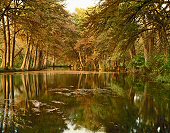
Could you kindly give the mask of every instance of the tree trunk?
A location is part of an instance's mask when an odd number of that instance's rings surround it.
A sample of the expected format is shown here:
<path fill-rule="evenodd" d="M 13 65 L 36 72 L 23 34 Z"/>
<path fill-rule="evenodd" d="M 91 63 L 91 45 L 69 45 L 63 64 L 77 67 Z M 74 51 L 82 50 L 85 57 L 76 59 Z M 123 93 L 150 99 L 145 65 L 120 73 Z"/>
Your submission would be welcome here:
<path fill-rule="evenodd" d="M 7 61 L 7 41 L 6 32 L 5 19 L 3 15 L 2 20 L 3 29 L 4 43 L 4 48 L 3 61 L 2 67 L 5 69 L 8 67 L 6 67 L 7 63 L 6 65 Z"/>
<path fill-rule="evenodd" d="M 11 57 L 10 64 L 10 68 L 13 69 L 14 65 L 14 60 L 15 56 L 14 58 L 15 52 L 16 38 L 16 22 L 14 19 L 13 24 L 13 41 L 12 46 Z M 16 8 L 17 3 L 17 2 L 18 1 L 14 0 L 14 8 Z M 14 16 L 16 16 L 16 9 L 14 11 Z"/>
<path fill-rule="evenodd" d="M 30 46 L 29 37 L 27 35 L 27 45 L 28 45 L 25 55 L 21 68 L 21 69 L 25 69 L 26 68 L 26 64 L 29 52 L 30 48 Z"/>
<path fill-rule="evenodd" d="M 10 44 L 11 40 L 10 35 L 11 37 L 10 32 L 10 25 L 9 14 L 7 11 L 7 18 L 6 16 L 7 20 L 7 31 L 8 37 L 8 41 L 7 45 L 8 43 L 7 52 L 7 67 L 9 67 L 10 63 L 10 53 L 11 55 L 10 48 Z"/>
<path fill-rule="evenodd" d="M 163 37 L 164 49 L 165 63 L 166 65 L 169 61 L 170 50 L 169 46 L 168 35 L 167 36 L 166 31 L 167 30 L 163 29 Z"/>
<path fill-rule="evenodd" d="M 144 54 L 145 62 L 145 66 L 147 66 L 149 61 L 149 48 L 148 41 L 146 33 L 144 33 Z"/>
<path fill-rule="evenodd" d="M 149 39 L 149 57 L 151 58 L 153 56 L 154 50 L 154 31 L 152 31 L 150 36 Z"/>
<path fill-rule="evenodd" d="M 48 55 L 48 50 L 46 49 L 45 59 L 44 60 L 43 67 L 46 68 L 47 68 Z"/>
<path fill-rule="evenodd" d="M 53 64 L 53 69 L 54 71 L 55 63 L 55 55 L 53 55 L 53 59 L 52 66 Z"/>
<path fill-rule="evenodd" d="M 158 54 L 161 54 L 162 49 L 161 40 L 161 31 L 158 31 L 157 35 L 158 41 Z"/>
<path fill-rule="evenodd" d="M 36 69 L 41 69 L 42 67 L 42 57 L 41 59 L 42 55 L 42 51 L 40 50 L 38 50 L 38 53 L 36 65 Z"/>
<path fill-rule="evenodd" d="M 37 56 L 36 65 L 36 69 L 39 69 L 40 57 L 40 52 L 41 51 L 37 50 Z"/>
<path fill-rule="evenodd" d="M 35 52 L 33 63 L 33 67 L 35 70 L 37 62 L 38 51 L 38 47 L 36 45 Z"/>
<path fill-rule="evenodd" d="M 149 49 L 148 36 L 148 31 L 146 31 L 143 33 L 144 47 L 144 54 L 145 62 L 145 66 L 147 66 L 149 61 Z M 143 20 L 144 27 L 148 28 L 147 27 L 146 21 L 148 19 L 144 17 Z"/>
<path fill-rule="evenodd" d="M 84 67 L 82 60 L 82 58 L 80 52 L 78 52 L 79 56 L 79 58 L 81 69 L 83 69 L 83 65 Z"/>
<path fill-rule="evenodd" d="M 33 46 L 29 46 L 32 47 L 28 49 L 30 50 L 28 53 L 26 64 L 26 69 L 29 70 L 30 69 L 31 61 L 30 63 L 31 59 L 31 56 L 33 48 Z"/>
<path fill-rule="evenodd" d="M 136 55 L 136 50 L 134 44 L 133 44 L 131 49 L 130 50 L 130 58 L 133 59 Z"/>
<path fill-rule="evenodd" d="M 11 70 L 14 66 L 14 60 L 15 56 L 14 58 L 15 51 L 16 39 L 16 24 L 14 24 L 13 38 L 12 49 L 11 54 L 12 52 L 11 57 L 10 66 Z"/>

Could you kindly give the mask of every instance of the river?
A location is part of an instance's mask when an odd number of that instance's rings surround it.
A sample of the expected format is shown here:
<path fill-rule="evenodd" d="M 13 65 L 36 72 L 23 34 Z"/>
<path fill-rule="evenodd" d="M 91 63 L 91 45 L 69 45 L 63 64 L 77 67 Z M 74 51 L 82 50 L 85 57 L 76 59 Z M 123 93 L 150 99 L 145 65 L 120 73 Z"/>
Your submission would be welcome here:
<path fill-rule="evenodd" d="M 170 132 L 170 85 L 153 82 L 134 75 L 111 73 L 106 73 L 79 71 L 55 71 L 49 70 L 49 71 L 9 73 L 0 74 L 0 132 L 19 133 L 94 133 L 140 133 L 153 133 L 157 132 L 168 133 Z"/>

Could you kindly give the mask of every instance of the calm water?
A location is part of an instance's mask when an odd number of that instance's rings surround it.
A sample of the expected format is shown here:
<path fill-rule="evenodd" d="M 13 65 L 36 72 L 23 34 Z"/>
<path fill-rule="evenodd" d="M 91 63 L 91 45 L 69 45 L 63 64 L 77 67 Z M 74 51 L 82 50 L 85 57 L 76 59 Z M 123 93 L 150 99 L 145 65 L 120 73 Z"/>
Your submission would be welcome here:
<path fill-rule="evenodd" d="M 17 132 L 22 133 L 90 133 L 94 132 L 99 133 L 144 133 L 153 133 L 157 132 L 170 133 L 170 85 L 166 84 L 164 85 L 151 82 L 147 82 L 139 77 L 131 76 L 123 74 L 120 75 L 112 73 L 76 72 L 70 71 L 45 71 L 43 72 L 30 72 L 26 73 L 4 74 L 0 74 L 0 132 L 8 132 L 13 133 Z"/>

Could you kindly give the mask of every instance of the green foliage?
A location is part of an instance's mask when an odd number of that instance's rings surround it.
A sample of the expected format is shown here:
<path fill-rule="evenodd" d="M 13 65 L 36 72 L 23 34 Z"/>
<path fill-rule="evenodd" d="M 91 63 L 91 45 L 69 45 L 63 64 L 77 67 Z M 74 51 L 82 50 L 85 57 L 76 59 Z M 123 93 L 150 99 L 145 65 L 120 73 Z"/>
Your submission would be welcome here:
<path fill-rule="evenodd" d="M 129 66 L 128 64 L 129 68 L 133 68 L 134 67 L 138 69 L 140 69 L 144 67 L 145 65 L 145 60 L 143 56 L 141 55 L 137 55 L 139 56 L 135 56 L 129 64 Z"/>
<path fill-rule="evenodd" d="M 155 57 L 150 61 L 148 66 L 151 68 L 153 72 L 158 74 L 162 74 L 170 72 L 170 63 L 168 62 L 169 63 L 165 63 L 165 59 L 164 55 L 155 55 Z"/>
<path fill-rule="evenodd" d="M 160 72 L 163 73 L 169 73 L 170 71 L 170 63 L 166 63 L 168 64 L 164 64 L 160 69 Z"/>
<path fill-rule="evenodd" d="M 164 56 L 162 55 L 156 55 L 154 58 L 155 65 L 158 67 L 160 67 L 164 65 Z"/>
<path fill-rule="evenodd" d="M 86 19 L 87 16 L 86 11 L 85 9 L 76 8 L 76 13 L 74 13 L 73 18 L 73 20 L 75 24 L 76 25 L 79 32 L 83 32 L 81 31 L 86 30 L 84 26 L 83 28 L 83 24 Z"/>
<path fill-rule="evenodd" d="M 163 75 L 159 75 L 156 77 L 156 81 L 163 83 L 170 83 L 170 74 L 165 74 Z"/>
<path fill-rule="evenodd" d="M 15 65 L 14 63 L 15 68 L 20 68 L 22 64 L 23 58 L 23 56 L 21 55 L 19 56 L 17 56 L 15 60 Z"/>

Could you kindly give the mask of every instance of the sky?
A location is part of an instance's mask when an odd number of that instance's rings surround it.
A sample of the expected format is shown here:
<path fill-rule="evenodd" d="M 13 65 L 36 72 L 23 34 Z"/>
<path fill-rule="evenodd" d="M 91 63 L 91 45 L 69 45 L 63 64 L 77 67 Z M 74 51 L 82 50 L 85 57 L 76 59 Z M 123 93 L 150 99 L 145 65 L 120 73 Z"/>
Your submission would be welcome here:
<path fill-rule="evenodd" d="M 77 8 L 81 8 L 86 9 L 87 7 L 94 6 L 96 4 L 98 4 L 96 3 L 100 0 L 67 0 L 66 3 L 66 9 L 72 13 L 75 12 L 76 7 Z"/>

